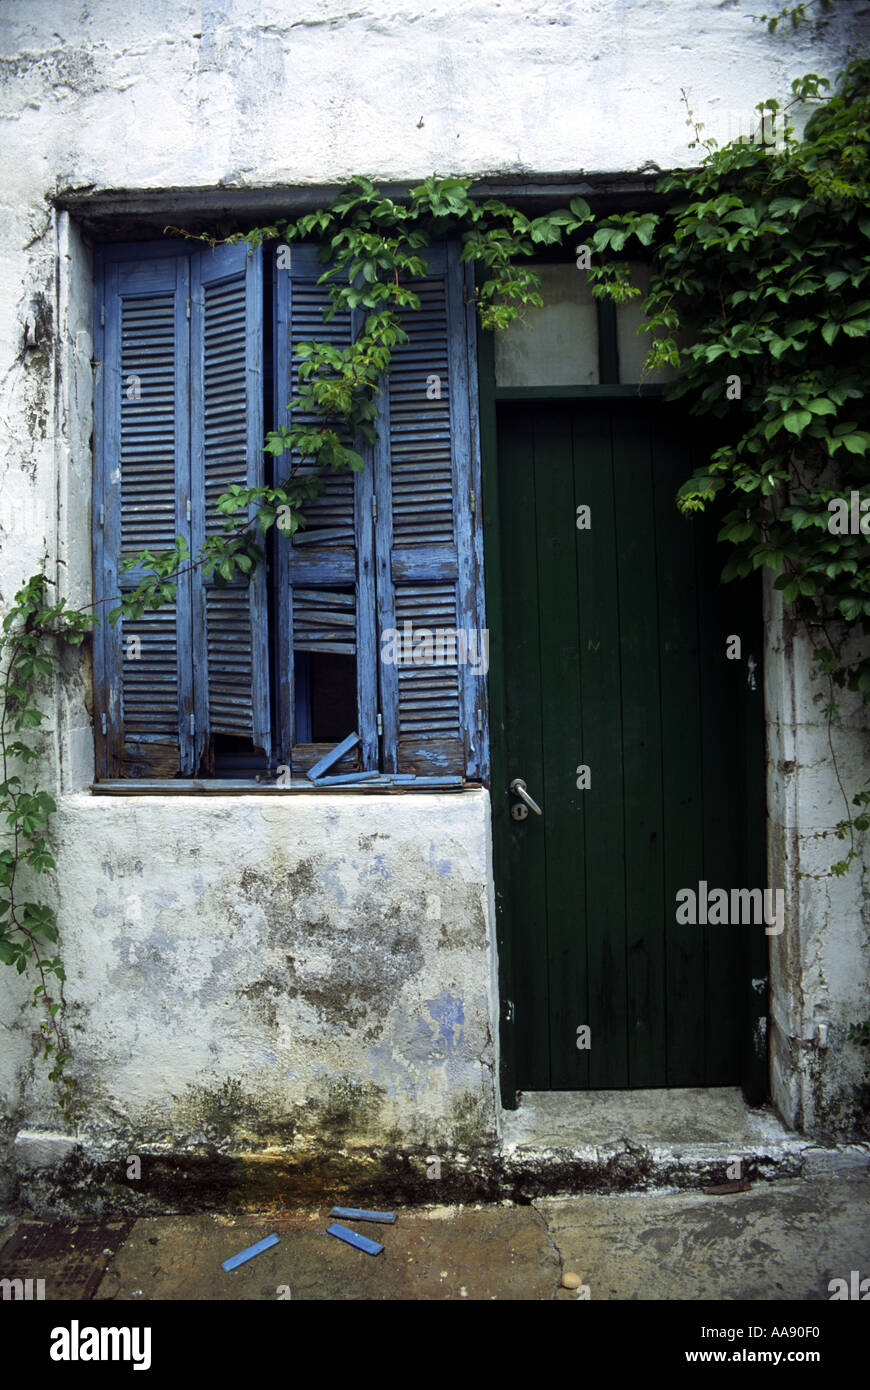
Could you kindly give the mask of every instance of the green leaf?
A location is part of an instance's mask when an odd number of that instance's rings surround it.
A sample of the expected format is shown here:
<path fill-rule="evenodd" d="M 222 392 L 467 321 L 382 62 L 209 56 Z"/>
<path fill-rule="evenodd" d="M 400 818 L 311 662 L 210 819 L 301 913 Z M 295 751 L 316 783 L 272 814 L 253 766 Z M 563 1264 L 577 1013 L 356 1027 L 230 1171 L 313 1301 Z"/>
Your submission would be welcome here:
<path fill-rule="evenodd" d="M 838 600 L 836 606 L 844 618 L 848 621 L 853 621 L 861 615 L 863 606 L 862 602 L 852 597 L 845 597 Z"/>
<path fill-rule="evenodd" d="M 842 437 L 842 442 L 849 453 L 856 454 L 864 454 L 870 445 L 870 433 L 862 431 L 855 431 Z"/>
<path fill-rule="evenodd" d="M 569 209 L 576 219 L 581 222 L 591 220 L 592 214 L 589 204 L 581 197 L 575 197 L 569 201 Z"/>
<path fill-rule="evenodd" d="M 634 221 L 631 228 L 640 241 L 642 245 L 647 246 L 651 243 L 659 219 L 657 215 L 651 213 L 647 213 Z"/>
<path fill-rule="evenodd" d="M 720 534 L 720 538 L 724 539 L 728 539 L 734 543 L 738 543 L 749 538 L 754 534 L 756 529 L 752 523 L 744 521 L 734 525 L 729 528 L 723 528 Z"/>
<path fill-rule="evenodd" d="M 791 433 L 796 435 L 800 435 L 805 427 L 812 421 L 812 414 L 807 410 L 798 409 L 789 411 L 785 414 L 783 422 L 786 429 Z"/>
<path fill-rule="evenodd" d="M 849 274 L 841 269 L 835 269 L 827 272 L 825 279 L 826 288 L 830 291 L 834 291 L 842 284 L 849 279 Z"/>
<path fill-rule="evenodd" d="M 529 234 L 533 242 L 543 244 L 555 244 L 561 240 L 561 233 L 559 228 L 547 215 L 535 219 L 530 223 Z"/>

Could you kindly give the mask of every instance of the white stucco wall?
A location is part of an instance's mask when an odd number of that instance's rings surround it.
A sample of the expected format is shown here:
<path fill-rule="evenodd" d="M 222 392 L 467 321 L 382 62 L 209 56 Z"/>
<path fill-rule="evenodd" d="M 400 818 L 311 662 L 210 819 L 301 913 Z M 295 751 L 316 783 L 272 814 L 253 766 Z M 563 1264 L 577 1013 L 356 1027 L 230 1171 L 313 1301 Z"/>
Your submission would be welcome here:
<path fill-rule="evenodd" d="M 788 95 L 791 78 L 810 70 L 831 74 L 858 39 L 868 6 L 857 0 L 816 26 L 772 36 L 749 17 L 758 7 L 743 0 L 558 0 L 530 7 L 522 0 L 463 0 L 419 6 L 373 0 L 349 7 L 336 0 L 227 0 L 194 5 L 160 0 L 139 7 L 115 0 L 78 8 L 52 0 L 14 0 L 4 6 L 2 48 L 8 79 L 6 140 L 14 140 L 17 189 L 41 195 L 56 184 L 110 188 L 291 185 L 343 180 L 363 170 L 376 179 L 416 177 L 430 173 L 631 171 L 650 163 L 667 168 L 686 158 L 683 86 L 698 118 L 711 123 L 746 117 L 761 98 Z M 33 211 L 19 206 L 22 222 Z"/>
<path fill-rule="evenodd" d="M 74 604 L 90 601 L 91 340 L 90 247 L 75 219 L 53 210 L 54 196 L 140 192 L 170 218 L 177 191 L 264 191 L 341 183 L 354 173 L 397 182 L 439 173 L 571 180 L 667 167 L 690 160 L 681 87 L 710 132 L 726 137 L 770 94 L 786 100 L 792 78 L 809 70 L 832 76 L 870 37 L 870 4 L 855 0 L 813 26 L 772 36 L 750 18 L 758 0 L 567 0 L 411 5 L 310 0 L 71 5 L 58 0 L 7 0 L 0 13 L 0 156 L 5 174 L 0 196 L 0 602 L 6 604 L 23 578 L 43 567 Z M 494 1037 L 496 1026 L 487 796 L 388 798 L 91 799 L 85 791 L 94 771 L 87 667 L 70 660 L 64 679 L 46 697 L 50 782 L 60 794 L 58 889 L 75 1064 L 91 1107 L 90 1140 L 97 1148 L 170 1138 L 182 1145 L 212 1131 L 223 1104 L 240 1144 L 282 1139 L 305 1101 L 315 1125 L 334 1087 L 368 1087 L 354 1135 L 426 1142 L 495 1132 Z M 803 655 L 788 652 L 768 681 L 772 884 L 784 873 L 799 926 L 774 946 L 774 1087 L 787 1118 L 811 1125 L 845 1107 L 841 1062 L 806 1045 L 806 1030 L 824 1002 L 840 1046 L 847 1020 L 868 1011 L 861 874 L 832 886 L 796 878 L 794 822 L 805 832 L 839 815 L 822 726 Z M 34 1048 L 26 988 L 0 971 L 0 1014 L 6 1023 L 0 1070 L 10 1139 L 19 1125 L 55 1123 Z M 346 987 L 345 1019 L 330 1019 L 311 994 L 273 988 L 300 971 L 323 981 L 331 950 L 330 988 Z M 791 728 L 798 701 L 810 701 L 813 717 Z M 391 982 L 385 994 L 371 963 L 376 958 Z M 25 347 L 25 323 L 36 326 L 36 346 Z M 428 914 L 431 895 L 440 897 L 441 920 Z"/>
<path fill-rule="evenodd" d="M 321 1114 L 350 1094 L 347 1128 L 356 1143 L 399 1129 L 408 1143 L 443 1143 L 450 1133 L 441 1121 L 492 1117 L 494 1092 L 486 877 L 489 797 L 480 791 L 442 797 L 280 796 L 64 798 L 57 820 L 59 878 L 63 885 L 65 936 L 76 1056 L 92 1124 L 110 1125 L 113 1139 L 176 1136 L 183 1143 L 208 1138 L 228 1077 L 238 1098 L 234 1137 L 266 1142 L 326 1127 Z"/>
<path fill-rule="evenodd" d="M 870 912 L 870 882 L 866 834 L 853 836 L 858 858 L 846 876 L 831 875 L 831 865 L 846 858 L 853 842 L 830 833 L 837 823 L 858 813 L 853 796 L 868 789 L 867 739 L 870 732 L 870 711 L 853 693 L 833 690 L 814 664 L 807 634 L 793 617 L 784 617 L 781 596 L 766 584 L 767 635 L 765 697 L 768 738 L 768 856 L 770 884 L 785 887 L 787 931 L 771 938 L 771 1002 L 769 1032 L 772 1095 L 782 1115 L 796 1128 L 824 1138 L 849 1129 L 854 1088 L 866 1080 L 864 1055 L 848 1038 L 848 1027 L 870 1015 Z M 829 729 L 825 710 L 833 695 L 841 710 Z"/>

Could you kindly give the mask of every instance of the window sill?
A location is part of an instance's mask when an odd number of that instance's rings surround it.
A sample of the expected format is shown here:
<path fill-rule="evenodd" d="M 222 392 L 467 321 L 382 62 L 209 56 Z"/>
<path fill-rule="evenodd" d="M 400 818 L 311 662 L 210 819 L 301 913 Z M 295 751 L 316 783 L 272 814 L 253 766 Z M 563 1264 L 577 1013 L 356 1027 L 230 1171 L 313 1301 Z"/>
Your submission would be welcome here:
<path fill-rule="evenodd" d="M 273 782 L 259 782 L 252 779 L 201 780 L 197 779 L 126 779 L 108 780 L 91 784 L 90 790 L 93 795 L 128 795 L 132 796 L 153 795 L 248 795 L 287 796 L 296 793 L 385 794 L 480 790 L 483 784 L 478 782 L 465 782 L 457 778 L 421 778 L 413 782 L 391 782 L 386 775 L 382 781 L 322 786 L 303 777 L 293 779 L 290 785 L 279 787 Z"/>

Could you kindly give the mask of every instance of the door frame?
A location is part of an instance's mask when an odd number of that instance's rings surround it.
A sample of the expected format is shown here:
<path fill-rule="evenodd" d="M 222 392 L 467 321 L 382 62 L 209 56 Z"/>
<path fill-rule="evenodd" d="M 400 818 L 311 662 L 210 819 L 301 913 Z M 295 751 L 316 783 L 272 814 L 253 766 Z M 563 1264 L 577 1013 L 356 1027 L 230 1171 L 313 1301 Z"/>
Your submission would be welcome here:
<path fill-rule="evenodd" d="M 489 703 L 491 771 L 490 787 L 496 941 L 498 959 L 499 1079 L 502 1108 L 510 1110 L 518 1108 L 514 1016 L 513 946 L 516 927 L 506 895 L 509 836 L 505 723 L 504 617 L 502 603 L 502 580 L 509 558 L 503 554 L 500 532 L 497 405 L 501 402 L 591 402 L 616 399 L 663 398 L 663 385 L 618 385 L 500 388 L 495 385 L 494 333 L 478 332 L 478 354 L 482 509 L 486 613 L 489 632 Z M 769 952 L 766 938 L 755 933 L 746 937 L 744 971 L 741 1065 L 741 1086 L 748 1105 L 764 1104 L 769 1095 L 767 1038 L 768 988 L 758 994 L 752 980 L 769 980 Z M 766 832 L 767 809 L 763 713 L 749 724 L 755 735 L 745 745 L 747 786 L 756 790 L 747 800 L 745 832 L 747 844 L 758 848 L 758 860 L 766 882 Z M 602 368 L 615 366 L 616 336 L 615 306 L 599 300 L 599 354 Z M 759 609 L 758 624 L 762 634 L 762 616 Z M 759 641 L 759 653 L 763 660 L 763 643 Z M 611 369 L 600 375 L 616 375 Z"/>

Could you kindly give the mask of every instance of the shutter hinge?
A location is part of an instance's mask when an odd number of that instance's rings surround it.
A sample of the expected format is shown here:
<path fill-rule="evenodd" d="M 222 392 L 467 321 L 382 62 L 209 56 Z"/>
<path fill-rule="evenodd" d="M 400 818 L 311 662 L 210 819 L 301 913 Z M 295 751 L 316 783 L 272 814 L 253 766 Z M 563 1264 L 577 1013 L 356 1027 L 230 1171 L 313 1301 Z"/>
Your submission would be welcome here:
<path fill-rule="evenodd" d="M 382 713 L 378 711 L 377 718 L 377 732 L 378 736 L 383 735 L 383 722 Z"/>
<path fill-rule="evenodd" d="M 471 491 L 470 497 L 471 513 L 474 516 L 476 509 L 476 496 L 474 491 Z"/>
<path fill-rule="evenodd" d="M 504 1022 L 509 1023 L 514 1022 L 514 1002 L 505 998 L 502 1002 L 502 1018 Z"/>
<path fill-rule="evenodd" d="M 105 517 L 105 510 L 103 505 L 100 505 L 99 512 L 99 523 L 100 527 L 104 527 Z"/>
<path fill-rule="evenodd" d="M 188 497 L 186 504 L 186 511 L 187 521 L 191 520 L 191 501 Z"/>
<path fill-rule="evenodd" d="M 100 316 L 100 320 L 101 326 L 105 326 L 106 314 L 105 306 L 104 303 L 101 307 Z"/>
<path fill-rule="evenodd" d="M 372 515 L 373 522 L 376 522 L 378 517 L 377 501 L 376 496 L 372 495 L 371 501 Z"/>
<path fill-rule="evenodd" d="M 189 296 L 186 301 L 186 316 L 189 321 L 191 314 L 191 300 Z"/>
<path fill-rule="evenodd" d="M 483 731 L 483 712 L 481 707 L 477 707 L 477 727 L 478 731 Z"/>
<path fill-rule="evenodd" d="M 102 712 L 101 717 L 101 731 L 104 738 L 107 734 L 107 716 L 105 712 Z"/>
<path fill-rule="evenodd" d="M 189 730 L 192 737 L 195 735 L 195 716 L 193 712 L 191 712 L 189 718 Z"/>

